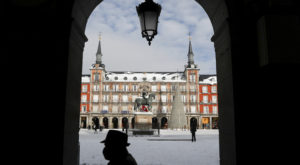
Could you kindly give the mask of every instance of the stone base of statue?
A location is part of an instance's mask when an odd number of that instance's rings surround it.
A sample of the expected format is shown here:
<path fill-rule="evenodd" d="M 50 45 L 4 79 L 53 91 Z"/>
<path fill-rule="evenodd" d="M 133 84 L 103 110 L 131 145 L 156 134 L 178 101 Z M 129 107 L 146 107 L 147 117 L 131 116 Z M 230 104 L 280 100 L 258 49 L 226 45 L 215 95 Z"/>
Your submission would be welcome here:
<path fill-rule="evenodd" d="M 153 135 L 154 133 L 154 131 L 152 129 L 152 121 L 153 113 L 151 112 L 136 112 L 134 113 L 135 121 L 134 126 L 133 135 Z"/>

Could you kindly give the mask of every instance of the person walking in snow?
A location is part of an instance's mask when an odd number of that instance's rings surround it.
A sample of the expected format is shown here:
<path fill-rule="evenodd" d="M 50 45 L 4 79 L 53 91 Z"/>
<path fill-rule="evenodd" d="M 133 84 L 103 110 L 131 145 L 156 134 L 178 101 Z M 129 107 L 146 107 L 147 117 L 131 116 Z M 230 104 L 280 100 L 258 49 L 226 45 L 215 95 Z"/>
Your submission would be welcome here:
<path fill-rule="evenodd" d="M 110 160 L 109 161 L 108 165 L 137 165 L 137 163 L 135 159 L 133 157 L 128 151 L 126 147 L 127 147 L 131 144 L 127 142 L 128 138 L 127 134 L 124 133 L 119 131 L 113 130 L 109 130 L 109 131 L 107 134 L 106 139 L 100 142 L 100 143 L 104 143 L 105 146 L 103 150 L 103 154 L 106 160 Z"/>
<path fill-rule="evenodd" d="M 197 127 L 195 123 L 193 122 L 192 121 L 191 126 L 192 140 L 192 142 L 196 141 L 196 137 L 195 134 Z"/>

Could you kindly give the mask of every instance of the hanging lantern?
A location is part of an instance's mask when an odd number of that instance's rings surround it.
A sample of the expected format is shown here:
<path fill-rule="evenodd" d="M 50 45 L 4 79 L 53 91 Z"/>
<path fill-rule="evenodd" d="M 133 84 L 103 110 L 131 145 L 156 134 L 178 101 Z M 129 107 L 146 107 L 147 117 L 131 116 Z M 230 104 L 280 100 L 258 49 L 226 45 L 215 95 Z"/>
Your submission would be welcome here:
<path fill-rule="evenodd" d="M 151 45 L 151 42 L 155 35 L 157 34 L 158 18 L 160 15 L 161 10 L 161 6 L 158 4 L 153 2 L 153 0 L 145 0 L 145 2 L 136 7 L 137 13 L 139 17 L 141 28 L 142 37 L 147 39 L 149 46 Z"/>

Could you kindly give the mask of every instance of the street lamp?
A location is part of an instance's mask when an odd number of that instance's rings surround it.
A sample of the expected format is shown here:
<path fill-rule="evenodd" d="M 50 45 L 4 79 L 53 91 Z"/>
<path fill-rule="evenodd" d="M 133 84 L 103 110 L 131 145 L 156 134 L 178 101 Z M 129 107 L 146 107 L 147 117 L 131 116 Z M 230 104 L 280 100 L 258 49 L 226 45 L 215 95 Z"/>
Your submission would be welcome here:
<path fill-rule="evenodd" d="M 141 27 L 142 35 L 143 39 L 145 36 L 147 40 L 150 47 L 152 40 L 157 33 L 158 18 L 160 14 L 161 10 L 161 6 L 158 4 L 153 2 L 153 0 L 144 0 L 146 1 L 142 3 L 138 6 L 136 6 L 137 13 L 139 17 Z"/>

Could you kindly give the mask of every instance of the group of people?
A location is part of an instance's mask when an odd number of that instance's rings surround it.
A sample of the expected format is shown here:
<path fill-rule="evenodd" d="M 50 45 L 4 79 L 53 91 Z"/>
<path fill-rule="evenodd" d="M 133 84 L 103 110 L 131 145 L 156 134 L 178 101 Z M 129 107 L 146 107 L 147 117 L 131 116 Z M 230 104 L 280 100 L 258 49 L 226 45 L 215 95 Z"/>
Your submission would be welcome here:
<path fill-rule="evenodd" d="M 105 139 L 99 143 L 104 143 L 105 146 L 103 150 L 103 154 L 105 159 L 109 161 L 108 165 L 137 165 L 137 163 L 133 156 L 128 152 L 127 147 L 131 144 L 129 143 L 128 142 L 128 137 L 127 132 L 125 133 L 115 130 L 109 130 Z M 196 142 L 196 138 L 195 133 L 197 129 L 197 125 L 195 124 L 191 124 L 190 130 L 192 134 L 192 142 Z"/>

